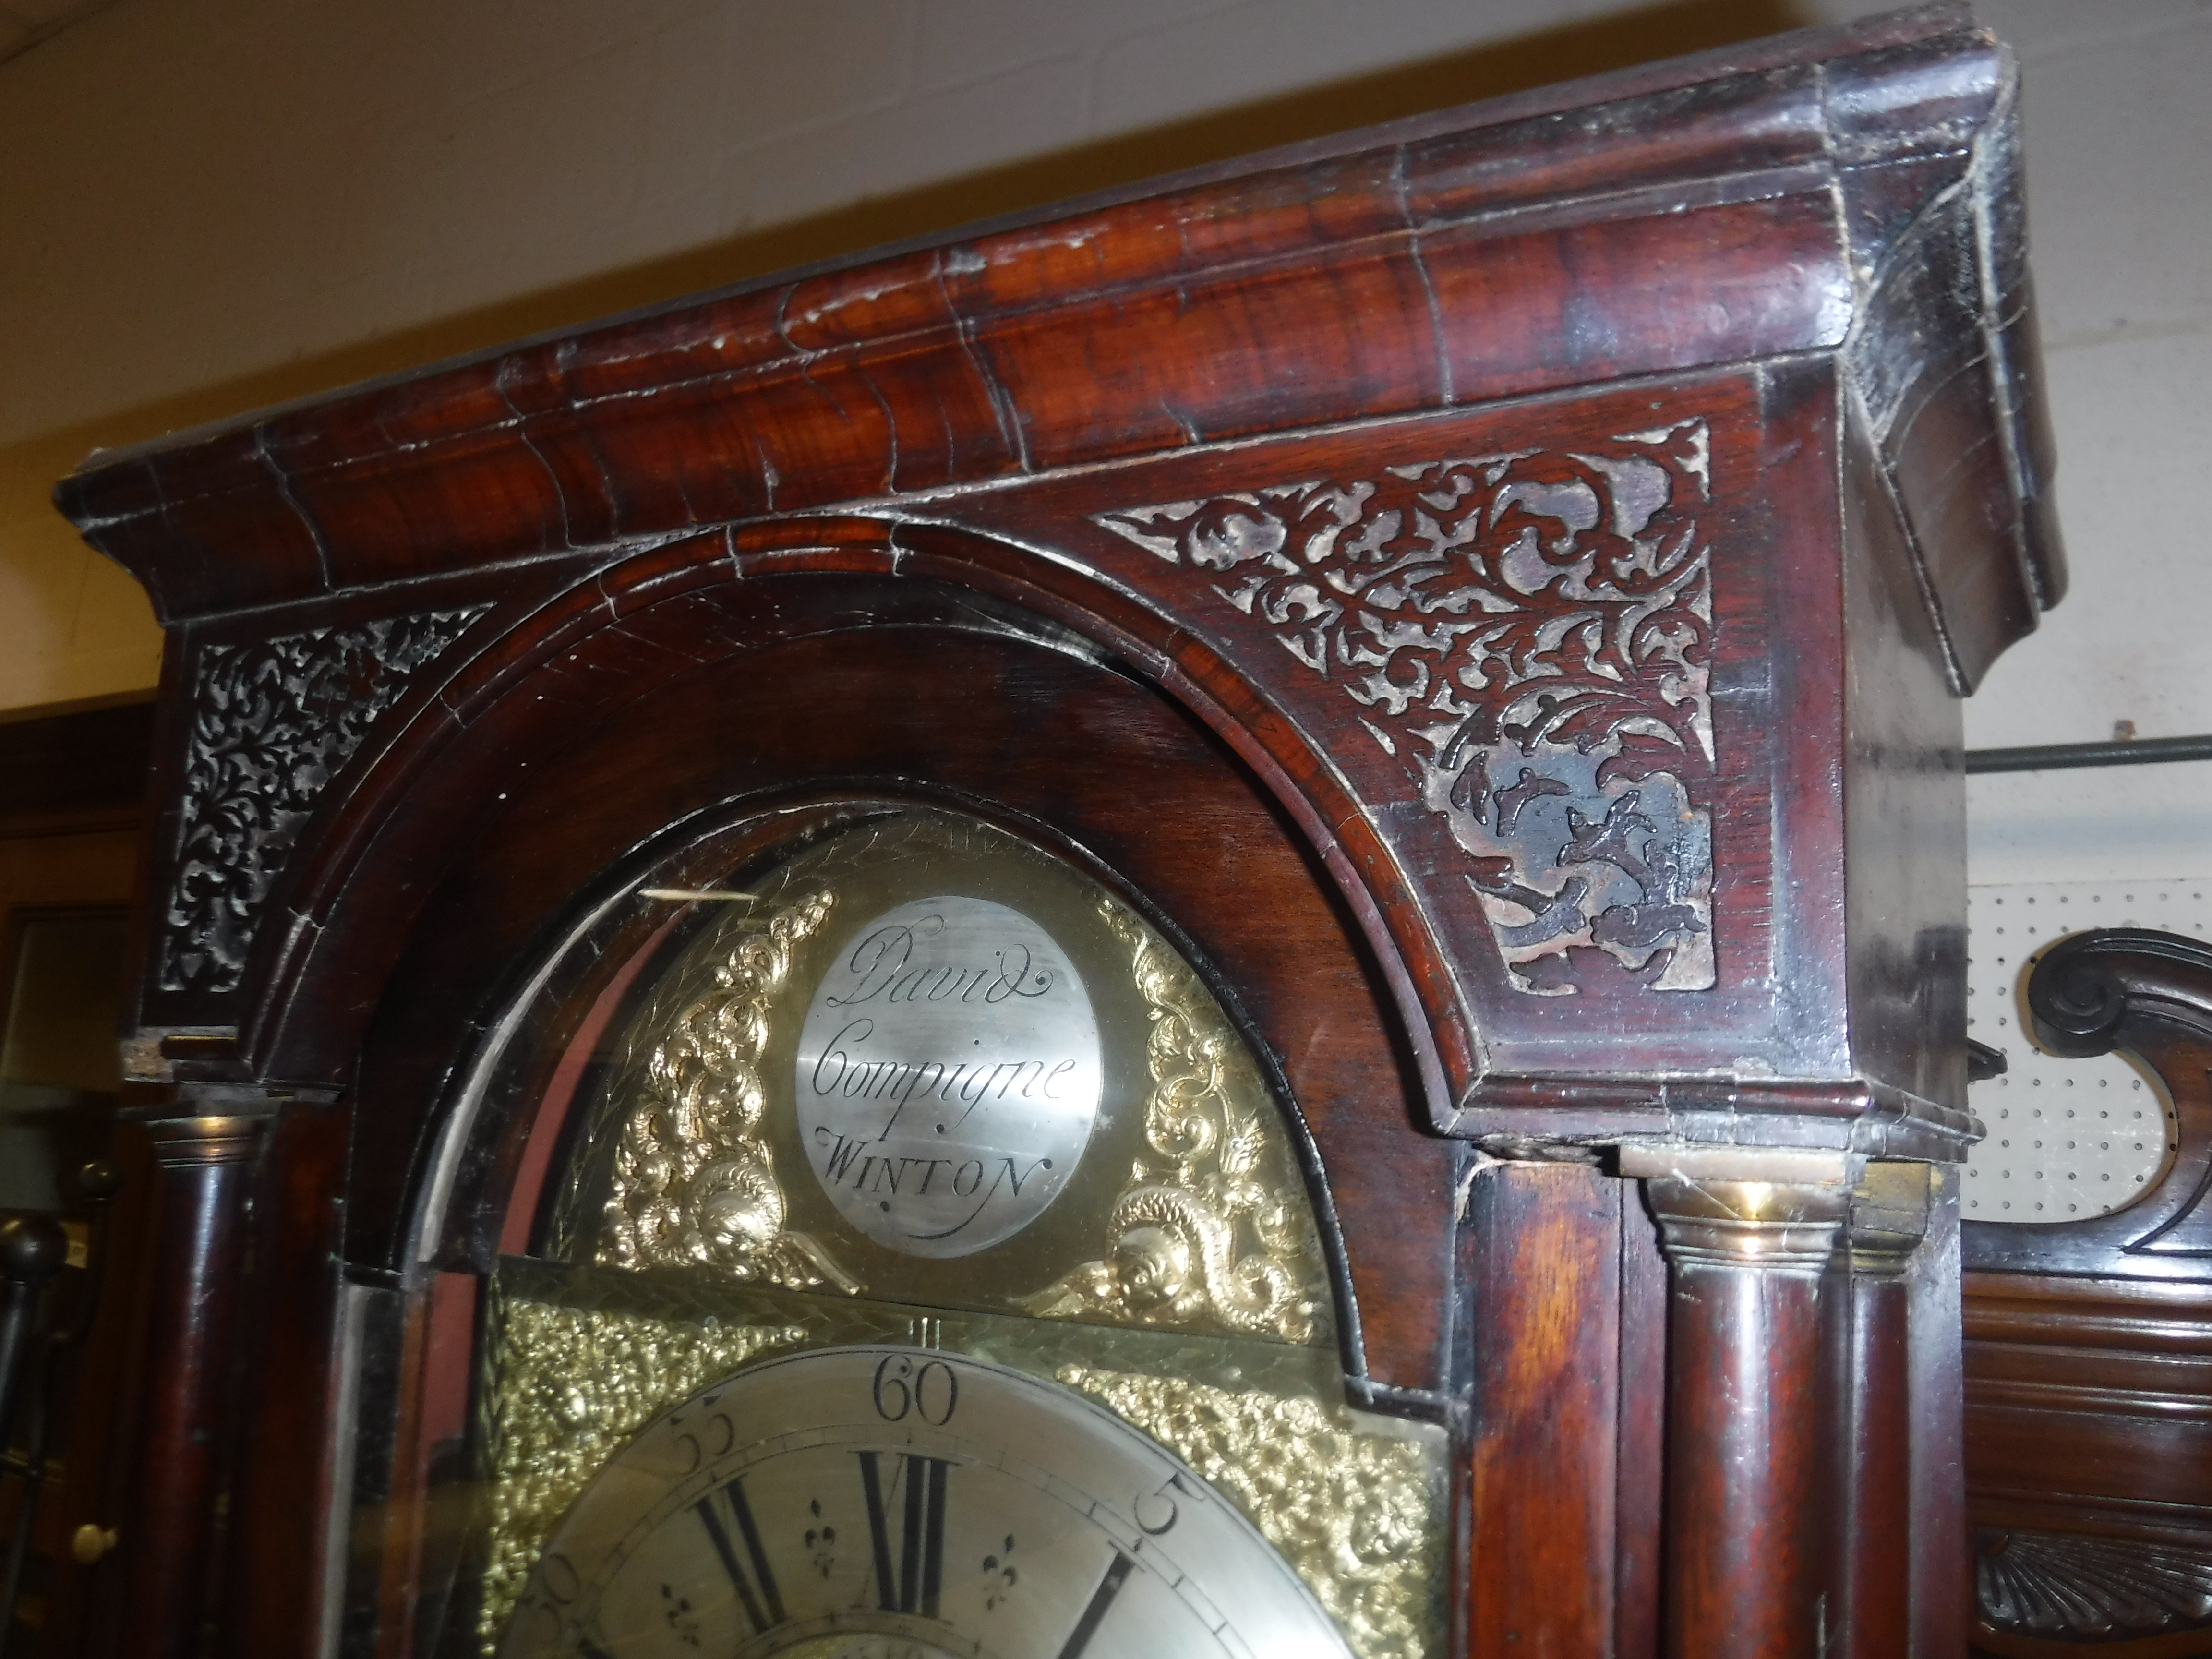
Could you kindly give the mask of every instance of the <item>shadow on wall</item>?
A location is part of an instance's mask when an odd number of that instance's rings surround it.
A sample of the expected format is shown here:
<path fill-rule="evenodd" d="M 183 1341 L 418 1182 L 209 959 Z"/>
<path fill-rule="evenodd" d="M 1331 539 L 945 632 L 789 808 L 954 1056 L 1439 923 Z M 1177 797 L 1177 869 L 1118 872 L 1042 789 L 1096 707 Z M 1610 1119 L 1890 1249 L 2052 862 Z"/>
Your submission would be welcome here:
<path fill-rule="evenodd" d="M 1674 0 L 1295 92 L 859 203 L 488 306 L 222 384 L 95 423 L 111 445 L 120 426 L 149 434 L 307 394 L 811 263 L 1286 144 L 1804 27 L 1808 20 L 1787 0 Z"/>
<path fill-rule="evenodd" d="M 1808 26 L 1808 18 L 1786 0 L 1674 0 L 1332 82 L 1028 159 L 754 231 L 458 317 L 423 331 L 423 339 L 448 340 L 465 330 L 471 343 L 437 346 L 442 356 L 930 234 L 1265 150 L 1642 64 L 1750 40 Z"/>
<path fill-rule="evenodd" d="M 1803 27 L 1808 20 L 1787 0 L 1674 0 L 1307 88 L 837 209 L 514 298 L 210 386 L 0 449 L 0 522 L 38 517 L 52 484 L 96 447 L 114 447 L 609 315 L 876 246 L 1273 148 Z M 65 523 L 46 520 L 52 538 L 35 537 L 50 559 L 76 541 Z"/>

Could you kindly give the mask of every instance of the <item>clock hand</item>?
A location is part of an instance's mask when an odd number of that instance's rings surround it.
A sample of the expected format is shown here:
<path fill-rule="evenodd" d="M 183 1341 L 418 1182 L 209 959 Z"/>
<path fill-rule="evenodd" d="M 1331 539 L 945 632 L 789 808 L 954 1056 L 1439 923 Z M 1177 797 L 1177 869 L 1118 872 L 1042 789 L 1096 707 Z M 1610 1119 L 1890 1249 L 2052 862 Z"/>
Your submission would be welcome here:
<path fill-rule="evenodd" d="M 1057 1659 L 1082 1659 L 1097 1629 L 1133 1567 L 1133 1560 L 1118 1551 L 1059 1654 Z"/>

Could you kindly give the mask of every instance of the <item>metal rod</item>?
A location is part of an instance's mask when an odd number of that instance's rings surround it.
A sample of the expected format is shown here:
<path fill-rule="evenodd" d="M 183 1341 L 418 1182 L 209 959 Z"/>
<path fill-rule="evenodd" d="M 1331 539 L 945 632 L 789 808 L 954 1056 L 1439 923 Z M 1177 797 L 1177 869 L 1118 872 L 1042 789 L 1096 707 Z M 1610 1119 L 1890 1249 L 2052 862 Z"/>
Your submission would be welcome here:
<path fill-rule="evenodd" d="M 1968 775 L 2212 760 L 2212 734 L 2161 738 L 2132 739 L 2092 743 L 1966 750 L 1964 769 Z"/>
<path fill-rule="evenodd" d="M 13 1419 L 33 1371 L 33 1334 L 46 1285 L 65 1262 L 68 1241 L 59 1224 L 42 1213 L 16 1212 L 0 1219 L 0 1445 L 11 1444 Z"/>
<path fill-rule="evenodd" d="M 23 1475 L 18 1498 L 16 1527 L 8 1546 L 3 1572 L 0 1572 L 0 1659 L 3 1659 L 16 1628 L 15 1613 L 21 1591 L 22 1577 L 47 1469 L 45 1455 L 46 1401 L 42 1395 L 32 1397 L 27 1413 L 33 1421 L 32 1436 L 38 1455 Z"/>
<path fill-rule="evenodd" d="M 45 1361 L 24 1401 L 28 1428 L 21 1455 L 9 1450 L 0 1467 L 21 1477 L 15 1530 L 0 1571 L 0 1659 L 11 1646 L 24 1567 L 49 1466 L 50 1403 L 55 1393 L 60 1361 L 91 1333 L 106 1271 L 107 1212 L 123 1182 L 120 1172 L 113 1164 L 103 1158 L 88 1162 L 78 1174 L 78 1187 L 91 1212 L 85 1276 L 74 1317 L 46 1335 Z"/>

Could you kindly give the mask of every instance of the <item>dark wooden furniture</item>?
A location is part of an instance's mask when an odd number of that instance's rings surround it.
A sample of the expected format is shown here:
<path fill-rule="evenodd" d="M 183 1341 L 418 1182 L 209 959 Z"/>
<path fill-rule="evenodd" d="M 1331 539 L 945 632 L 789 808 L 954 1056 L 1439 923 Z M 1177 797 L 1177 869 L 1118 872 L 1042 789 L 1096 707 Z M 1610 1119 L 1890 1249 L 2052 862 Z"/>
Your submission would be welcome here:
<path fill-rule="evenodd" d="M 2031 975 L 2027 995 L 2039 1042 L 2063 1055 L 2124 1052 L 2156 1074 L 2175 1108 L 2167 1158 L 2155 1182 L 2128 1206 L 2091 1221 L 2017 1225 L 1968 1223 L 1964 1229 L 1967 1474 L 1977 1554 L 1978 1647 L 2023 1659 L 2064 1652 L 2148 1658 L 2212 1651 L 2212 945 L 2166 933 L 2103 929 L 2068 938 L 2045 954 Z"/>
<path fill-rule="evenodd" d="M 120 1510 L 135 1423 L 135 1341 L 141 1321 L 148 1183 L 137 1176 L 141 1151 L 135 1131 L 116 1132 L 121 1079 L 108 1042 L 124 988 L 98 946 L 126 929 L 142 862 L 155 707 L 148 699 L 58 713 L 31 712 L 0 721 L 0 1055 L 8 1056 L 0 1096 L 12 1108 L 24 1083 L 37 1085 L 38 1121 L 9 1124 L 12 1200 L 55 1212 L 69 1232 L 70 1261 L 46 1296 L 46 1322 L 31 1347 L 12 1453 L 20 1457 L 36 1437 L 48 1452 L 31 1480 L 27 1459 L 0 1474 L 0 1592 L 29 1492 L 37 1492 L 5 1650 L 14 1659 L 76 1650 L 87 1593 L 95 1580 L 79 1557 L 100 1553 L 107 1523 Z M 88 1159 L 111 1158 L 132 1172 L 106 1222 L 107 1202 L 76 1176 Z M 97 1231 L 106 1235 L 100 1255 L 121 1256 L 140 1271 L 95 1277 L 88 1272 Z M 21 1028 L 60 1014 L 67 1041 Z M 64 983 L 22 984 L 26 973 L 47 982 L 57 967 Z M 82 1338 L 55 1351 L 51 1339 L 72 1333 Z M 56 962 L 50 944 L 73 945 Z M 30 1158 L 15 1135 L 34 1138 Z"/>
<path fill-rule="evenodd" d="M 208 1620 L 224 1653 L 409 1652 L 437 1449 L 453 1437 L 476 1287 L 544 1143 L 527 1088 L 469 1090 L 537 965 L 592 928 L 611 965 L 643 938 L 622 898 L 647 870 L 710 881 L 786 825 L 872 798 L 951 802 L 1080 857 L 1147 907 L 1212 970 L 1304 1123 L 1332 1217 L 1346 1380 L 1355 1399 L 1449 1424 L 1463 1469 L 1453 1646 L 1464 1654 L 1956 1654 L 1967 1617 L 1959 1426 L 1955 1164 L 1975 1129 L 1966 1110 L 1959 698 L 2060 593 L 2013 138 L 2010 60 L 1958 9 L 1936 7 L 1446 112 L 702 298 L 91 461 L 59 487 L 62 510 L 146 585 L 167 629 L 153 908 L 129 1054 L 172 1103 L 147 1115 L 164 1208 L 141 1450 L 104 1652 L 185 1653 Z"/>

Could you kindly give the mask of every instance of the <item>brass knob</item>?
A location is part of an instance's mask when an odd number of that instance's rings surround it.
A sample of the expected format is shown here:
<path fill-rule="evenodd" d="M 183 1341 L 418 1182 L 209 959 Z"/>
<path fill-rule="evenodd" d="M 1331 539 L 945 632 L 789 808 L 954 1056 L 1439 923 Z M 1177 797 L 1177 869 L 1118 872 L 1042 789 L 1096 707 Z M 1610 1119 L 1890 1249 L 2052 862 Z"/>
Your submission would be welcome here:
<path fill-rule="evenodd" d="M 89 1566 L 97 1563 L 118 1544 L 119 1535 L 115 1528 L 102 1528 L 94 1523 L 88 1522 L 80 1526 L 72 1535 L 70 1547 L 72 1557 L 80 1565 Z"/>

